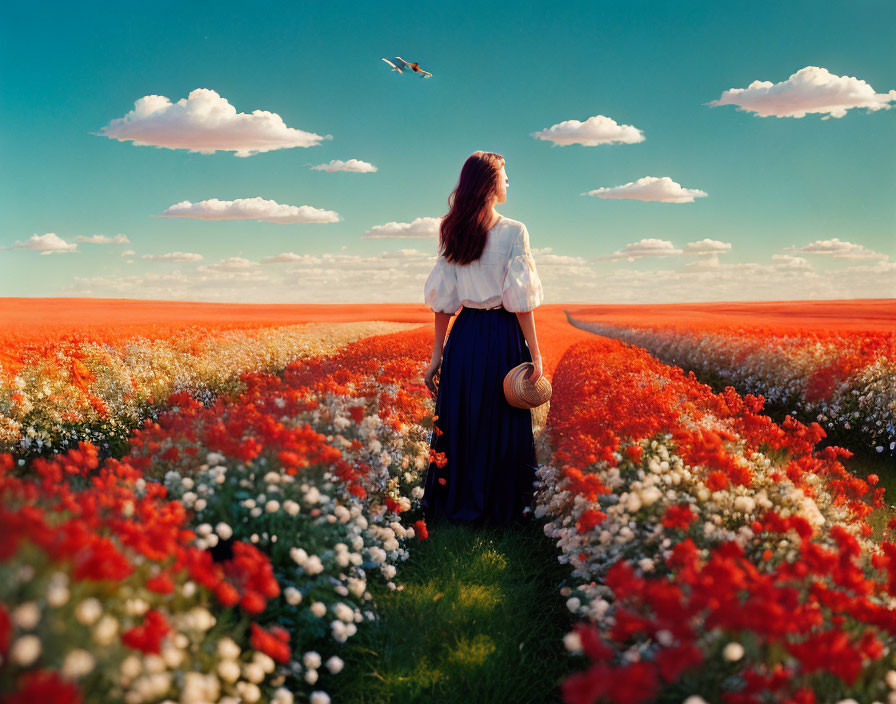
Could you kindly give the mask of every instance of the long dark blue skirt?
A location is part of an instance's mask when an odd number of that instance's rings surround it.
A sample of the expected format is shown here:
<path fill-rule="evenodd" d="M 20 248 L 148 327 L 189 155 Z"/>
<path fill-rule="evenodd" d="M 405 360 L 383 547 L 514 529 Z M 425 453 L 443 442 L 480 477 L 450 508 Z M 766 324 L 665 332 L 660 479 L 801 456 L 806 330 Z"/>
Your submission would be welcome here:
<path fill-rule="evenodd" d="M 435 407 L 435 426 L 443 432 L 432 431 L 429 445 L 435 452 L 445 452 L 448 461 L 441 467 L 431 461 L 425 479 L 422 503 L 425 519 L 479 525 L 523 525 L 531 520 L 533 504 L 536 463 L 531 410 L 512 407 L 503 394 L 503 380 L 509 370 L 524 362 L 533 361 L 516 314 L 503 308 L 481 309 L 463 306 L 455 319 L 444 346 Z"/>

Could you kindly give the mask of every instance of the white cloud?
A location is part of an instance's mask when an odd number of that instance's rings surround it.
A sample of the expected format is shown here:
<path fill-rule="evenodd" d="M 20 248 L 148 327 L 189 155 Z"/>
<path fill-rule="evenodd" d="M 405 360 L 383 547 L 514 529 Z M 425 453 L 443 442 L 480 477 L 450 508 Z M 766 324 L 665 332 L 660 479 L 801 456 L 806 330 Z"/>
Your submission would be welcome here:
<path fill-rule="evenodd" d="M 567 120 L 537 132 L 529 133 L 534 138 L 552 142 L 558 145 L 566 145 L 579 144 L 586 146 L 595 146 L 603 144 L 620 143 L 636 143 L 643 142 L 645 138 L 641 130 L 631 125 L 621 125 L 611 118 L 601 115 L 597 115 L 587 118 L 584 122 L 577 120 Z"/>
<path fill-rule="evenodd" d="M 102 235 L 82 236 L 77 236 L 76 241 L 97 244 L 111 244 L 128 243 L 130 242 L 126 235 L 122 234 L 116 234 L 115 236 L 111 237 Z"/>
<path fill-rule="evenodd" d="M 320 170 L 328 172 L 333 172 L 340 171 L 362 173 L 376 172 L 378 168 L 367 162 L 352 158 L 347 161 L 337 160 L 332 160 L 327 164 L 322 164 L 311 167 L 314 170 Z"/>
<path fill-rule="evenodd" d="M 423 306 L 423 284 L 436 260 L 434 243 L 429 243 L 425 251 L 409 248 L 363 256 L 338 252 L 298 255 L 288 252 L 268 259 L 285 257 L 279 266 L 218 266 L 239 257 L 223 259 L 215 265 L 194 267 L 185 266 L 130 275 L 122 273 L 93 277 L 78 276 L 58 295 L 82 295 L 169 300 L 270 303 L 415 303 Z M 765 262 L 720 263 L 716 253 L 705 255 L 685 267 L 649 271 L 619 264 L 592 264 L 575 256 L 538 252 L 532 249 L 545 293 L 545 303 L 659 303 L 752 300 L 809 300 L 896 297 L 896 262 L 878 262 L 823 273 L 799 266 L 798 257 L 786 260 L 782 255 Z M 659 239 L 653 248 L 666 253 L 675 249 Z"/>
<path fill-rule="evenodd" d="M 686 243 L 684 254 L 696 254 L 723 253 L 731 250 L 732 244 L 706 238 L 702 240 Z"/>
<path fill-rule="evenodd" d="M 39 251 L 43 255 L 72 251 L 76 251 L 78 245 L 74 243 L 69 243 L 54 233 L 47 233 L 43 235 L 34 234 L 29 239 L 24 242 L 16 241 L 11 248 L 18 248 L 35 250 Z"/>
<path fill-rule="evenodd" d="M 142 259 L 154 261 L 171 262 L 186 262 L 201 261 L 203 258 L 201 254 L 176 251 L 162 254 L 146 254 L 142 255 Z"/>
<path fill-rule="evenodd" d="M 734 88 L 724 91 L 719 99 L 705 103 L 710 106 L 737 105 L 739 111 L 749 111 L 763 117 L 803 117 L 808 113 L 827 113 L 823 119 L 844 117 L 848 109 L 866 107 L 869 112 L 892 107 L 889 103 L 896 100 L 896 89 L 879 95 L 866 81 L 850 76 L 838 76 L 821 67 L 806 66 L 790 76 L 787 80 L 776 84 L 768 81 L 754 81 L 745 89 Z"/>
<path fill-rule="evenodd" d="M 711 254 L 709 255 L 703 256 L 687 264 L 683 267 L 683 271 L 688 272 L 715 271 L 719 270 L 722 266 L 718 257 L 717 254 Z"/>
<path fill-rule="evenodd" d="M 277 113 L 257 109 L 251 113 L 239 113 L 227 100 L 211 89 L 197 88 L 189 93 L 188 98 L 172 103 L 166 96 L 148 95 L 136 100 L 134 109 L 121 118 L 117 118 L 93 134 L 123 141 L 131 140 L 135 145 L 182 149 L 209 155 L 218 151 L 233 151 L 236 157 L 246 157 L 259 153 L 285 148 L 314 146 L 327 139 L 332 139 L 332 135 L 320 135 L 288 127 Z"/>
<path fill-rule="evenodd" d="M 784 254 L 772 254 L 772 260 L 780 262 L 777 266 L 777 268 L 786 269 L 812 269 L 811 265 L 805 258 Z"/>
<path fill-rule="evenodd" d="M 842 241 L 835 237 L 829 240 L 817 240 L 800 248 L 792 244 L 789 250 L 806 254 L 813 254 L 828 255 L 838 259 L 888 259 L 889 255 L 871 250 L 862 245 L 846 241 Z"/>
<path fill-rule="evenodd" d="M 204 271 L 217 271 L 232 272 L 247 271 L 258 268 L 261 265 L 257 262 L 240 257 L 229 257 L 220 260 L 214 264 L 201 266 L 197 269 Z"/>
<path fill-rule="evenodd" d="M 704 197 L 708 194 L 701 190 L 684 188 L 669 177 L 649 177 L 640 177 L 637 181 L 610 188 L 604 187 L 581 194 L 607 199 L 635 199 L 645 201 L 654 201 L 676 203 L 683 203 L 694 202 L 695 197 Z"/>
<path fill-rule="evenodd" d="M 391 222 L 373 227 L 360 237 L 364 238 L 438 238 L 442 218 L 428 217 L 419 217 L 409 223 L 397 222 Z"/>
<path fill-rule="evenodd" d="M 195 203 L 183 201 L 167 208 L 159 217 L 171 217 L 213 220 L 247 220 L 251 219 L 280 224 L 339 222 L 339 216 L 337 212 L 318 208 L 308 205 L 297 206 L 282 204 L 258 197 L 227 201 L 216 199 L 205 200 Z"/>
<path fill-rule="evenodd" d="M 630 262 L 635 261 L 635 259 L 647 257 L 658 257 L 678 255 L 682 254 L 683 250 L 676 248 L 671 242 L 664 240 L 652 238 L 645 238 L 633 243 L 629 243 L 619 250 L 610 255 L 599 256 L 595 260 L 619 260 L 624 259 Z"/>
<path fill-rule="evenodd" d="M 286 252 L 273 256 L 267 257 L 261 260 L 261 264 L 278 263 L 286 263 L 299 261 L 303 261 L 308 255 L 301 255 L 290 252 Z"/>
<path fill-rule="evenodd" d="M 121 254 L 122 257 L 131 256 L 135 254 L 135 251 L 131 249 L 127 249 L 122 251 Z"/>

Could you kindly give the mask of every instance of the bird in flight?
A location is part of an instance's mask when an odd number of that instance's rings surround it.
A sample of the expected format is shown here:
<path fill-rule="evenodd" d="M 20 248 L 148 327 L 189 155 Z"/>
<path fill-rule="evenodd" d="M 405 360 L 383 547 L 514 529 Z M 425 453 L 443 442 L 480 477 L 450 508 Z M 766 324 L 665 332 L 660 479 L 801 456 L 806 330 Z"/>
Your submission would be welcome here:
<path fill-rule="evenodd" d="M 407 62 L 400 57 L 396 56 L 390 60 L 383 58 L 381 59 L 391 66 L 393 70 L 403 73 L 403 71 L 408 69 L 421 74 L 425 77 L 431 77 L 432 74 L 420 68 L 418 62 Z"/>

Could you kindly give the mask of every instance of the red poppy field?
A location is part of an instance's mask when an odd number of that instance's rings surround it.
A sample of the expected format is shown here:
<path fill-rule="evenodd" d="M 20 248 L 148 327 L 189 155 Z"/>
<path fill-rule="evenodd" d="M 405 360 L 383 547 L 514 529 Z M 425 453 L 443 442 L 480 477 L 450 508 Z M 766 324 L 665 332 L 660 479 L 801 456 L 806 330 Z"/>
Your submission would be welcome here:
<path fill-rule="evenodd" d="M 354 636 L 379 619 L 375 589 L 402 592 L 402 566 L 433 533 L 420 516 L 425 471 L 438 471 L 446 458 L 429 453 L 434 403 L 422 379 L 432 346 L 432 313 L 421 306 L 236 306 L 133 301 L 5 299 L 0 384 L 0 702 L 330 702 Z M 535 316 L 552 400 L 534 413 L 539 463 L 535 515 L 569 575 L 557 592 L 576 624 L 562 641 L 571 674 L 555 683 L 557 700 L 571 703 L 679 701 L 733 704 L 888 701 L 896 697 L 896 521 L 882 520 L 888 499 L 878 475 L 855 476 L 843 464 L 860 447 L 833 445 L 817 417 L 885 459 L 893 449 L 894 386 L 893 305 L 844 301 L 819 309 L 813 304 L 722 304 L 698 308 L 541 306 Z M 795 407 L 781 422 L 766 414 L 767 398 Z"/>

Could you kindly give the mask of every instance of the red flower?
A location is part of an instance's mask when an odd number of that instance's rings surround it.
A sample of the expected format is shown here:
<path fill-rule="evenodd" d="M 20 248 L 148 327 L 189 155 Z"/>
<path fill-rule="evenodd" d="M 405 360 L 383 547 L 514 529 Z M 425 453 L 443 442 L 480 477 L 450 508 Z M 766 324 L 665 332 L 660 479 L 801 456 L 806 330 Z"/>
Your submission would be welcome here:
<path fill-rule="evenodd" d="M 160 654 L 161 640 L 171 629 L 163 615 L 159 611 L 151 610 L 146 613 L 143 626 L 137 626 L 122 634 L 122 642 L 127 646 L 148 653 Z"/>
<path fill-rule="evenodd" d="M 17 685 L 18 691 L 14 693 L 5 695 L 2 700 L 4 704 L 33 704 L 37 703 L 70 704 L 79 704 L 83 701 L 82 695 L 75 684 L 63 680 L 57 672 L 46 670 L 34 670 L 23 673 L 18 679 Z"/>
<path fill-rule="evenodd" d="M 242 597 L 240 601 L 240 605 L 247 613 L 254 614 L 260 613 L 264 610 L 266 603 L 264 597 L 256 591 L 247 591 Z"/>
<path fill-rule="evenodd" d="M 576 524 L 577 530 L 581 533 L 585 533 L 601 522 L 606 519 L 606 514 L 600 511 L 592 509 L 586 509 L 580 516 Z"/>
<path fill-rule="evenodd" d="M 429 535 L 427 527 L 425 521 L 421 519 L 421 520 L 416 521 L 413 525 L 415 532 L 415 536 L 420 540 L 426 539 Z"/>
<path fill-rule="evenodd" d="M 215 594 L 218 600 L 223 606 L 228 607 L 233 606 L 240 602 L 240 597 L 239 593 L 234 586 L 224 580 L 215 587 Z"/>
<path fill-rule="evenodd" d="M 636 464 L 640 463 L 642 459 L 643 453 L 643 448 L 639 445 L 630 445 L 625 450 L 626 454 L 631 461 Z"/>
<path fill-rule="evenodd" d="M 704 656 L 702 650 L 692 643 L 688 643 L 664 649 L 657 654 L 655 659 L 661 675 L 668 682 L 675 682 L 684 671 L 703 662 Z"/>
<path fill-rule="evenodd" d="M 11 626 L 11 620 L 6 606 L 0 603 L 0 655 L 5 655 L 10 644 L 12 627 Z"/>
<path fill-rule="evenodd" d="M 692 511 L 690 504 L 679 504 L 677 505 L 670 505 L 663 516 L 662 523 L 665 527 L 672 528 L 677 528 L 686 532 L 690 524 L 698 517 Z"/>
<path fill-rule="evenodd" d="M 163 594 L 170 594 L 174 592 L 175 586 L 171 578 L 168 574 L 163 572 L 147 581 L 146 586 L 149 590 Z"/>
<path fill-rule="evenodd" d="M 251 632 L 250 643 L 252 647 L 266 654 L 275 660 L 282 663 L 288 663 L 291 657 L 291 650 L 288 643 L 289 637 L 288 633 L 282 628 L 276 628 L 276 631 L 268 632 L 253 622 L 251 624 Z"/>

